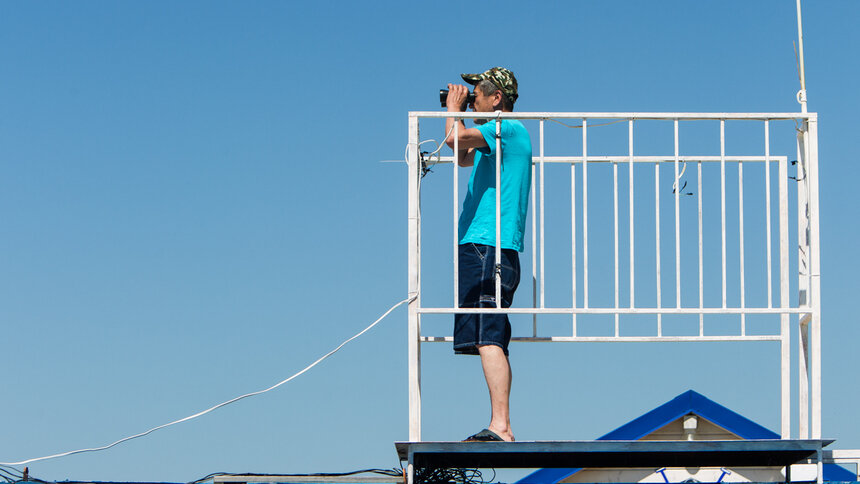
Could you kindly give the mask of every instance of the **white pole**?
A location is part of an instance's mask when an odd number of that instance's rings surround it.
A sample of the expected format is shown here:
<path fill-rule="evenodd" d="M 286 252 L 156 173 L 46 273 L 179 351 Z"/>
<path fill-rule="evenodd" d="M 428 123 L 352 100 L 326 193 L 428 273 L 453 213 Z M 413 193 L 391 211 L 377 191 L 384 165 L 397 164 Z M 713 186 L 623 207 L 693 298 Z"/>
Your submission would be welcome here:
<path fill-rule="evenodd" d="M 539 121 L 539 140 L 540 144 L 539 149 L 540 177 L 540 234 L 539 238 L 540 248 L 540 307 L 545 308 L 545 262 L 546 258 L 545 245 L 545 175 L 544 152 L 544 120 Z"/>
<path fill-rule="evenodd" d="M 619 309 L 619 229 L 618 206 L 619 202 L 618 185 L 618 162 L 612 161 L 613 177 L 613 218 L 614 222 L 613 226 L 614 244 L 614 305 L 615 309 Z M 614 314 L 614 332 L 615 336 L 619 336 L 619 313 Z"/>
<path fill-rule="evenodd" d="M 681 186 L 679 176 L 679 122 L 677 118 L 674 121 L 674 140 L 675 158 L 674 162 L 675 186 L 675 255 L 676 297 L 676 307 L 681 309 L 681 260 L 680 255 L 681 251 L 680 244 L 680 196 Z"/>
<path fill-rule="evenodd" d="M 744 203 L 743 165 L 743 161 L 738 161 L 738 219 L 739 265 L 739 278 L 740 300 L 740 308 L 745 308 L 745 264 L 744 241 Z M 746 324 L 745 313 L 742 312 L 740 316 L 741 326 L 741 335 L 746 335 Z"/>
<path fill-rule="evenodd" d="M 495 197 L 495 212 L 496 216 L 495 225 L 495 288 L 496 308 L 502 308 L 501 293 L 501 211 L 500 207 L 501 191 L 501 164 L 502 158 L 501 154 L 500 133 L 502 119 L 496 118 L 496 142 Z"/>
<path fill-rule="evenodd" d="M 452 178 L 453 182 L 453 266 L 454 277 L 453 298 L 454 307 L 459 306 L 459 225 L 458 221 L 459 215 L 459 162 L 459 120 L 456 120 L 454 127 L 454 153 L 453 174 Z"/>
<path fill-rule="evenodd" d="M 587 138 L 587 118 L 583 118 L 582 123 L 582 197 L 583 201 L 582 205 L 583 235 L 583 308 L 589 308 L 589 296 L 588 292 L 589 286 L 588 261 L 588 194 L 587 190 L 588 186 L 588 181 Z"/>
<path fill-rule="evenodd" d="M 810 346 L 811 358 L 810 362 L 811 392 L 811 422 L 810 429 L 812 439 L 821 439 L 821 333 L 820 249 L 819 240 L 819 207 L 818 164 L 817 135 L 817 120 L 813 118 L 807 121 L 806 146 L 808 157 L 808 170 L 807 174 L 809 191 L 810 237 L 810 299 L 812 310 L 812 320 L 810 324 Z"/>
<path fill-rule="evenodd" d="M 769 129 L 769 121 L 765 120 L 764 124 L 765 132 L 765 182 L 766 234 L 766 262 L 767 266 L 766 270 L 767 278 L 767 307 L 772 308 L 772 272 L 771 221 L 771 197 L 770 154 Z"/>
<path fill-rule="evenodd" d="M 577 304 L 577 277 L 576 254 L 576 164 L 571 162 L 570 166 L 571 182 L 571 271 L 572 293 L 572 300 L 571 307 L 575 308 Z M 576 314 L 572 314 L 572 336 L 577 336 L 577 319 Z"/>
<path fill-rule="evenodd" d="M 629 296 L 630 300 L 629 305 L 631 308 L 635 307 L 635 294 L 634 296 L 635 282 L 634 243 L 634 179 L 633 160 L 634 156 L 633 139 L 633 120 L 628 120 L 628 139 L 629 163 L 628 165 L 629 193 L 628 197 L 629 201 L 629 276 Z"/>
<path fill-rule="evenodd" d="M 537 309 L 537 254 L 538 250 L 537 245 L 537 219 L 538 215 L 537 211 L 536 192 L 536 166 L 533 161 L 530 168 L 531 170 L 531 180 L 532 232 L 531 242 L 532 264 L 532 277 L 533 307 Z M 533 336 L 537 337 L 537 314 L 532 314 L 533 322 Z"/>
<path fill-rule="evenodd" d="M 804 54 L 801 9 L 801 0 L 797 0 L 797 14 L 798 36 L 798 58 L 800 82 L 801 88 L 797 95 L 798 102 L 801 104 L 801 109 L 803 113 L 807 113 L 807 99 L 805 81 Z"/>
<path fill-rule="evenodd" d="M 811 429 L 812 438 L 821 438 L 821 391 L 820 317 L 821 313 L 820 302 L 820 279 L 818 220 L 817 135 L 817 120 L 808 119 L 803 133 L 805 156 L 807 162 L 806 171 L 808 193 L 809 229 L 810 239 L 808 244 L 809 254 L 807 258 L 809 262 L 809 292 L 806 297 L 812 307 L 811 320 L 808 328 L 811 357 Z M 797 0 L 798 50 L 799 75 L 801 88 L 797 95 L 803 113 L 807 113 L 807 95 L 806 91 L 801 6 L 801 1 Z M 821 482 L 822 476 L 820 471 L 817 482 Z M 809 357 L 809 352 L 803 356 Z"/>
<path fill-rule="evenodd" d="M 720 120 L 720 162 L 721 184 L 721 278 L 722 308 L 727 308 L 727 285 L 726 252 L 726 198 L 725 149 L 725 120 Z"/>
<path fill-rule="evenodd" d="M 419 234 L 420 224 L 419 184 L 420 180 L 419 141 L 419 118 L 410 114 L 409 118 L 408 163 L 408 294 L 410 298 L 415 298 L 408 304 L 408 379 L 409 409 L 409 440 L 415 442 L 421 440 L 421 396 L 420 373 L 420 319 L 419 310 L 421 305 L 420 292 L 420 238 Z"/>
<path fill-rule="evenodd" d="M 787 160 L 779 160 L 779 236 L 780 308 L 789 308 L 789 261 L 788 212 L 788 190 L 787 183 L 788 175 Z M 781 438 L 786 439 L 791 438 L 791 387 L 790 383 L 791 375 L 790 365 L 791 361 L 790 352 L 790 319 L 788 314 L 781 314 L 780 319 L 780 327 L 781 341 L 780 345 L 781 357 Z"/>
<path fill-rule="evenodd" d="M 661 254 L 660 221 L 660 161 L 654 163 L 655 173 L 655 184 L 654 188 L 655 200 L 655 264 L 656 286 L 656 308 L 662 308 L 661 277 Z M 662 314 L 657 314 L 657 335 L 662 337 Z"/>
<path fill-rule="evenodd" d="M 699 296 L 699 309 L 704 308 L 704 278 L 703 251 L 704 247 L 703 240 L 703 198 L 702 161 L 697 161 L 697 192 L 698 224 L 698 256 Z M 704 336 L 704 314 L 699 314 L 699 335 Z"/>
<path fill-rule="evenodd" d="M 797 191 L 797 215 L 798 259 L 798 305 L 802 308 L 810 308 L 810 258 L 808 196 L 807 186 L 808 182 L 807 158 L 804 139 L 806 127 L 804 122 L 804 130 L 797 133 L 797 155 L 798 163 L 797 176 L 798 180 Z M 809 313 L 799 315 L 798 328 L 799 332 L 798 347 L 798 420 L 799 424 L 798 435 L 800 439 L 809 439 L 809 356 L 808 345 Z"/>

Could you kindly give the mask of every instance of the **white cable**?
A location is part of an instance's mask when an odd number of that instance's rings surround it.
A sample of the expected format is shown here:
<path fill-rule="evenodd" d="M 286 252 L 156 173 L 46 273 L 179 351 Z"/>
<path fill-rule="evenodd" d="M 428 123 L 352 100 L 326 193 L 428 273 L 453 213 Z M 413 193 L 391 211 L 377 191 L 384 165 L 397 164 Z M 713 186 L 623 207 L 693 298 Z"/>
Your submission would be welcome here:
<path fill-rule="evenodd" d="M 674 193 L 677 188 L 678 184 L 683 176 L 685 172 L 687 163 L 685 160 L 682 165 L 682 169 L 680 173 L 673 184 L 673 189 L 672 193 Z"/>
<path fill-rule="evenodd" d="M 628 121 L 625 119 L 622 119 L 614 121 L 598 124 L 591 124 L 587 127 L 591 128 L 606 126 L 614 124 L 621 122 Z M 572 125 L 550 118 L 545 118 L 548 120 L 562 125 L 569 128 L 578 129 L 584 127 L 581 125 Z"/>
<path fill-rule="evenodd" d="M 219 408 L 246 398 L 266 393 L 288 382 L 306 372 L 319 363 L 335 353 L 348 343 L 370 330 L 387 316 L 395 309 L 403 304 L 412 301 L 417 295 L 403 300 L 393 306 L 379 318 L 367 327 L 347 340 L 300 371 L 276 384 L 263 390 L 242 395 L 181 419 L 158 426 L 141 433 L 120 439 L 110 444 L 101 447 L 82 449 L 16 462 L 0 462 L 0 466 L 14 466 L 25 465 L 34 462 L 67 456 L 82 453 L 106 450 L 124 442 L 144 436 L 164 428 L 197 418 Z"/>
<path fill-rule="evenodd" d="M 439 153 L 454 130 L 454 126 L 452 126 L 445 136 L 444 141 L 440 144 L 434 139 L 430 139 L 423 141 L 421 141 L 417 144 L 420 149 L 421 144 L 422 145 L 426 143 L 433 143 L 436 145 L 436 149 L 432 152 L 426 155 L 425 162 L 426 166 L 428 169 L 438 163 L 440 159 L 441 155 Z M 409 144 L 407 143 L 405 151 L 404 159 L 408 165 L 408 154 Z M 427 161 L 431 160 L 433 156 L 437 157 L 436 163 L 428 164 L 426 162 Z"/>

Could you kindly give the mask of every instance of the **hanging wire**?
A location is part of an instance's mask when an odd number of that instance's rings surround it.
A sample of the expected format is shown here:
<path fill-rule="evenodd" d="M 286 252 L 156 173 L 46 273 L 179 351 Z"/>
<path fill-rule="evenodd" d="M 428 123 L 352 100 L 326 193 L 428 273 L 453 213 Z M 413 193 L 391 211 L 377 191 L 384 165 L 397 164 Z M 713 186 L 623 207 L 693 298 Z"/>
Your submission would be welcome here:
<path fill-rule="evenodd" d="M 460 484 L 479 484 L 490 483 L 495 480 L 496 474 L 494 469 L 492 469 L 493 475 L 491 479 L 485 480 L 482 473 L 479 469 L 453 468 L 415 468 L 415 484 L 448 483 L 452 482 Z"/>
<path fill-rule="evenodd" d="M 273 390 L 303 374 L 338 351 L 348 343 L 362 335 L 374 327 L 398 307 L 415 299 L 417 295 L 400 301 L 390 308 L 379 318 L 364 329 L 342 343 L 300 371 L 266 389 L 241 395 L 189 416 L 158 426 L 137 434 L 123 438 L 105 446 L 75 450 L 16 462 L 0 462 L 0 466 L 9 467 L 19 465 L 24 465 L 34 462 L 67 456 L 83 453 L 101 451 L 109 449 L 124 442 L 142 437 L 164 428 L 197 418 L 224 406 L 237 402 L 243 399 L 263 394 Z"/>
<path fill-rule="evenodd" d="M 618 120 L 604 123 L 596 124 L 589 124 L 589 128 L 606 126 L 622 122 L 629 121 L 626 119 L 620 119 Z M 552 118 L 547 118 L 547 120 L 557 123 L 566 127 L 574 129 L 578 129 L 584 127 L 581 125 L 571 125 Z"/>
<path fill-rule="evenodd" d="M 300 474 L 290 473 L 286 474 L 260 473 L 236 473 L 218 472 L 212 473 L 193 481 L 189 481 L 187 484 L 198 484 L 209 481 L 215 477 L 234 477 L 236 476 L 249 477 L 334 477 L 351 476 L 361 474 L 373 474 L 391 477 L 403 477 L 403 468 L 397 468 L 386 469 L 378 468 L 370 468 L 358 470 L 338 473 L 310 473 Z"/>
<path fill-rule="evenodd" d="M 674 194 L 677 188 L 678 183 L 684 175 L 686 168 L 687 164 L 684 160 L 681 172 L 679 174 L 677 179 L 673 182 L 672 193 Z M 687 181 L 685 181 L 679 190 L 682 195 L 693 195 L 693 192 L 688 192 L 684 193 L 683 191 L 687 185 Z"/>

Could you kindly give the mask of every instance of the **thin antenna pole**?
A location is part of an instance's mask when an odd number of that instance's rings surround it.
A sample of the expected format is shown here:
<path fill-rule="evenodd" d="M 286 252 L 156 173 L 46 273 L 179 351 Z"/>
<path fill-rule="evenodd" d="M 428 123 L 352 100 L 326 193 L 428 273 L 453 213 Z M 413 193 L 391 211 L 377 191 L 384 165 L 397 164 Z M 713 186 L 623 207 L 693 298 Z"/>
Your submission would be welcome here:
<path fill-rule="evenodd" d="M 801 10 L 801 0 L 797 0 L 797 15 L 798 37 L 799 62 L 800 90 L 797 94 L 797 99 L 801 106 L 802 113 L 807 113 L 807 102 L 805 80 L 804 57 L 802 25 Z"/>

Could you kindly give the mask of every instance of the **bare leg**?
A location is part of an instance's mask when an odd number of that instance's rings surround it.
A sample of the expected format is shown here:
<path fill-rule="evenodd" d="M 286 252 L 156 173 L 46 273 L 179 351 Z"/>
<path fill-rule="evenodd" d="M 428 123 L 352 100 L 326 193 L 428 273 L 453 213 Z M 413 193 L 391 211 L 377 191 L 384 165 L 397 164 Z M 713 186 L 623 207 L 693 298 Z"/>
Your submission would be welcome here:
<path fill-rule="evenodd" d="M 506 441 L 513 441 L 514 437 L 510 426 L 509 407 L 509 402 L 512 374 L 508 359 L 501 347 L 494 345 L 478 345 L 477 347 L 480 355 L 483 369 L 489 392 L 491 404 L 491 421 L 488 428 Z"/>

